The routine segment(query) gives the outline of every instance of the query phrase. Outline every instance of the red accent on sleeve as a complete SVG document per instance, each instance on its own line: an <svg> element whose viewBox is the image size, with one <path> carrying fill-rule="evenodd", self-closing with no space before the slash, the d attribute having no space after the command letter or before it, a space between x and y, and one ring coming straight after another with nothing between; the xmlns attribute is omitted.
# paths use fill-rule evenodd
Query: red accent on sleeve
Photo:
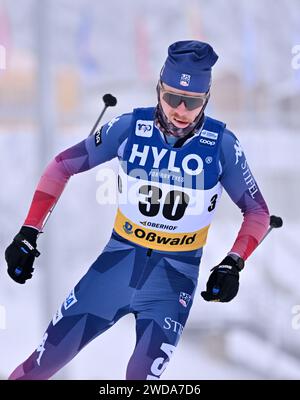
<svg viewBox="0 0 300 400"><path fill-rule="evenodd" d="M42 228L42 224L45 218L52 207L55 203L56 197L43 192L37 190L34 195L31 207L29 212L24 223L26 225L38 228L39 230Z"/></svg>
<svg viewBox="0 0 300 400"><path fill-rule="evenodd" d="M65 187L71 175L66 169L62 161L58 162L53 160L48 166L41 177L35 192L33 198L28 214L23 225L31 226L41 230L44 222L50 210L54 207Z"/></svg>
<svg viewBox="0 0 300 400"><path fill-rule="evenodd" d="M239 254L245 261L255 249L258 245L261 240L264 236L269 226L270 218L268 212L262 213L245 213L243 222L240 230L232 248L230 251Z"/></svg>

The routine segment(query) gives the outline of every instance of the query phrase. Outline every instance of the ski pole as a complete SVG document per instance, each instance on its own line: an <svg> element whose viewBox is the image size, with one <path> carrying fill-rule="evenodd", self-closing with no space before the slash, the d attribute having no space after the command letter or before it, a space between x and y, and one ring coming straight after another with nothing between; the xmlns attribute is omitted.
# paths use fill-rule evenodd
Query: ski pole
<svg viewBox="0 0 300 400"><path fill-rule="evenodd" d="M265 235L264 236L261 240L259 244L260 245L263 241L269 234L274 228L278 228L282 227L283 223L283 221L281 217L273 215L271 215L270 218L270 224L268 229Z"/></svg>
<svg viewBox="0 0 300 400"><path fill-rule="evenodd" d="M104 106L102 110L93 127L88 136L90 136L94 134L94 132L102 118L105 112L108 107L113 107L117 104L117 100L113 95L109 94L105 94L103 97ZM41 230L38 235L39 236L42 232L47 222L57 203L58 198L52 207L49 211L43 223ZM15 271L16 274L19 275L23 272L21 267L17 267Z"/></svg>
<svg viewBox="0 0 300 400"><path fill-rule="evenodd" d="M105 94L103 97L104 107L102 111L96 121L93 127L90 132L89 136L91 136L94 132L103 116L105 112L108 107L114 107L117 103L117 99L113 96L110 94Z"/></svg>
<svg viewBox="0 0 300 400"><path fill-rule="evenodd" d="M104 107L101 112L94 125L88 136L94 135L93 134L94 132L102 118L105 112L108 107L112 107L116 105L117 103L117 99L113 96L110 94L105 94L103 97ZM43 230L51 214L57 203L58 199L57 200L56 202L49 211L42 226L42 230Z"/></svg>

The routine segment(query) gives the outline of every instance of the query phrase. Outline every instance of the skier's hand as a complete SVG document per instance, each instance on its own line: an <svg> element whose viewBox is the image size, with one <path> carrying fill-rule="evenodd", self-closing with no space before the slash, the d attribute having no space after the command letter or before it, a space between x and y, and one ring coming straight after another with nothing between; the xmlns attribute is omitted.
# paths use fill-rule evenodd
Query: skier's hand
<svg viewBox="0 0 300 400"><path fill-rule="evenodd" d="M239 287L239 273L243 267L243 261L240 257L239 260L236 260L229 255L224 258L224 259L220 264L211 269L212 272L208 280L206 287L206 291L201 292L201 296L207 301L224 302L229 302L237 295Z"/></svg>
<svg viewBox="0 0 300 400"><path fill-rule="evenodd" d="M33 270L33 265L35 258L39 256L40 254L36 247L36 242L39 231L35 229L23 226L20 231L15 237L12 242L7 248L5 252L5 257L8 267L7 271L10 277L15 281L20 284L24 284L26 280L32 277Z"/></svg>

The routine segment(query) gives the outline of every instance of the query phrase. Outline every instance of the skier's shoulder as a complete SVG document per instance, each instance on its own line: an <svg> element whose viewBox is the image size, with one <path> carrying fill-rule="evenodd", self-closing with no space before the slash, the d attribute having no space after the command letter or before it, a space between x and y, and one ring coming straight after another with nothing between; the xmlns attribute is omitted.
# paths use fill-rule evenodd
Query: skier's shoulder
<svg viewBox="0 0 300 400"><path fill-rule="evenodd" d="M224 131L222 141L221 147L220 160L222 165L229 164L235 164L236 158L236 154L242 154L241 146L238 138L235 133L230 130L231 129L226 128Z"/></svg>
<svg viewBox="0 0 300 400"><path fill-rule="evenodd" d="M225 150L228 147L235 145L238 140L237 136L232 131L225 127L222 140L222 146Z"/></svg>
<svg viewBox="0 0 300 400"><path fill-rule="evenodd" d="M207 139L211 139L218 142L218 144L222 143L222 140L225 128L226 128L226 124L223 122L207 115L205 115L203 127L201 131L200 135L206 138Z"/></svg>
<svg viewBox="0 0 300 400"><path fill-rule="evenodd" d="M206 127L210 127L209 126L213 127L216 131L218 130L222 132L222 146L225 145L230 145L234 143L238 140L236 136L231 130L227 128L226 123L227 122L222 121L207 115L205 115L205 123Z"/></svg>
<svg viewBox="0 0 300 400"><path fill-rule="evenodd" d="M205 124L207 127L212 126L210 127L214 127L214 129L218 129L219 130L224 131L226 127L226 123L222 121L212 117L205 114Z"/></svg>
<svg viewBox="0 0 300 400"><path fill-rule="evenodd" d="M110 121L103 125L101 129L103 133L107 135L110 133L110 134L114 133L115 134L119 133L119 134L129 129L132 119L132 112L128 112L130 113L125 113L112 118Z"/></svg>

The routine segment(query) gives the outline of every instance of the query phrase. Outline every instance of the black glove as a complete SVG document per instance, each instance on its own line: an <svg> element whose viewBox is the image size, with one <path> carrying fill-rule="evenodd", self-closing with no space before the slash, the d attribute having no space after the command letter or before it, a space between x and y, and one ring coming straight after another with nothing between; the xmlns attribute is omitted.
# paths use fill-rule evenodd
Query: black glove
<svg viewBox="0 0 300 400"><path fill-rule="evenodd" d="M207 301L228 302L230 301L237 295L239 287L239 273L242 269L244 265L243 259L239 257L228 255L224 259L220 264L211 269L212 272L207 282L206 291L201 292L201 296Z"/></svg>
<svg viewBox="0 0 300 400"><path fill-rule="evenodd" d="M15 237L12 242L7 248L5 252L5 257L8 267L7 271L10 277L17 282L21 284L24 284L26 280L32 277L33 270L33 265L35 258L39 256L40 254L36 247L36 243L37 237L39 233L37 229L32 228L23 226L20 231Z"/></svg>

